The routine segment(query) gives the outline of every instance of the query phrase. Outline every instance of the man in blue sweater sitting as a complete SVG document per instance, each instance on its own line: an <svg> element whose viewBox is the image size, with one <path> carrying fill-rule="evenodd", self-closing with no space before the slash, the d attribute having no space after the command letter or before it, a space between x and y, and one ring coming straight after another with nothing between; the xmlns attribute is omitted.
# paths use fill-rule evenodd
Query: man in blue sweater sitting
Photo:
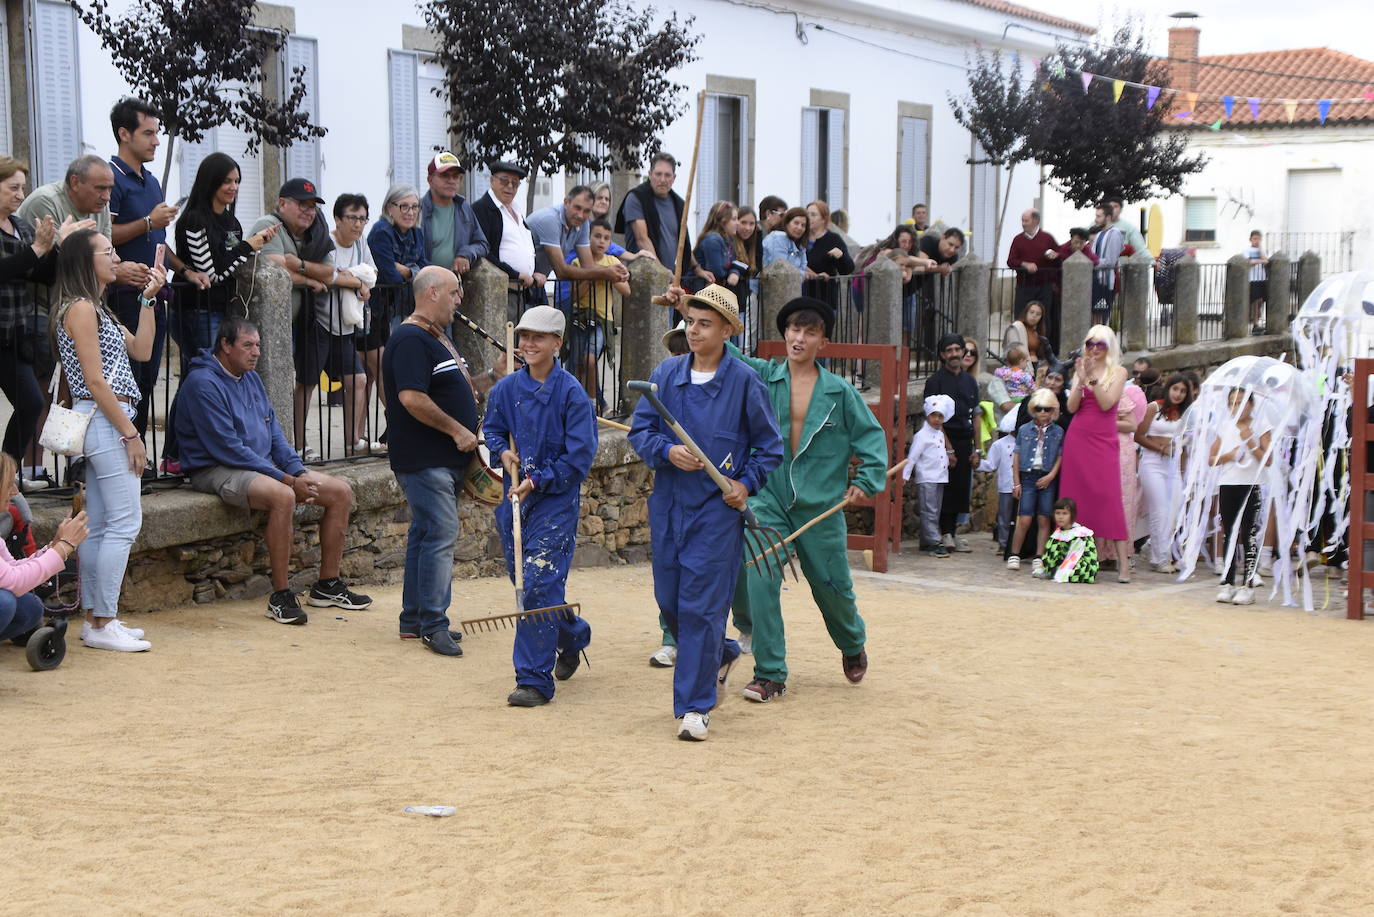
<svg viewBox="0 0 1374 917"><path fill-rule="evenodd" d="M320 578L311 589L306 601L313 606L361 610L370 606L371 598L351 592L339 576L344 540L353 501L351 486L341 479L307 469L282 432L256 367L261 351L259 329L248 320L236 317L225 320L218 329L214 350L204 350L196 357L178 392L173 414L183 468L195 490L217 495L230 505L267 512L266 537L273 590L266 615L280 623L304 625L308 618L288 584L289 559L293 538L293 517L296 504L321 505L325 511L320 524Z"/></svg>

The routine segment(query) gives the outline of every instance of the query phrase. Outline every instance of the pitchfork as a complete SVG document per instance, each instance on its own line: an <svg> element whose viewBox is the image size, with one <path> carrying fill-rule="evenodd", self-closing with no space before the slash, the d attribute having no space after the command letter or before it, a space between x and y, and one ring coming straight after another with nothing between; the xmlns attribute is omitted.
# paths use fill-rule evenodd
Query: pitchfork
<svg viewBox="0 0 1374 917"><path fill-rule="evenodd" d="M745 523L744 537L748 550L763 562L751 568L762 575L775 576L786 579L786 572L789 568L795 581L799 579L795 563L780 532L774 528L762 525L746 504L741 510ZM716 468L701 449L656 395L657 384L644 381L632 381L628 383L630 389L640 392L661 416L686 448L703 464L707 473L724 494L732 493L730 481Z"/></svg>

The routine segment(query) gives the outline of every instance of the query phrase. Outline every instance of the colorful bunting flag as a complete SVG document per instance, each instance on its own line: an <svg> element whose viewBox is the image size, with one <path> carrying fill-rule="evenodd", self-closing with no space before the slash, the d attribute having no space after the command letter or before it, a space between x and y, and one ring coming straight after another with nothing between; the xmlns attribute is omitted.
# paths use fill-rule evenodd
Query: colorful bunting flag
<svg viewBox="0 0 1374 917"><path fill-rule="evenodd" d="M1081 74L1082 83L1084 91L1087 91L1093 79L1093 74L1084 71Z"/></svg>
<svg viewBox="0 0 1374 917"><path fill-rule="evenodd" d="M1236 99L1232 96L1227 95L1222 97L1223 107L1226 121L1231 118L1235 100Z"/></svg>
<svg viewBox="0 0 1374 917"><path fill-rule="evenodd" d="M1374 90L1365 90L1362 94L1363 98L1367 100L1374 100Z"/></svg>
<svg viewBox="0 0 1374 917"><path fill-rule="evenodd" d="M1116 78L1113 82L1113 98L1114 104L1119 102L1124 86L1124 81Z"/></svg>
<svg viewBox="0 0 1374 917"><path fill-rule="evenodd" d="M1258 98L1252 97L1247 99L1249 107L1253 120L1258 121L1260 117L1260 99Z"/></svg>
<svg viewBox="0 0 1374 917"><path fill-rule="evenodd" d="M1219 119L1213 123L1208 127L1212 131L1220 131L1222 123L1223 122Z"/></svg>
<svg viewBox="0 0 1374 917"><path fill-rule="evenodd" d="M1152 109L1158 98L1161 91L1159 87L1149 86L1147 89L1147 110Z"/></svg>
<svg viewBox="0 0 1374 917"><path fill-rule="evenodd" d="M1317 101L1317 109L1320 123L1324 125L1330 110L1333 100L1327 99Z"/></svg>
<svg viewBox="0 0 1374 917"><path fill-rule="evenodd" d="M1289 124L1293 122L1297 105L1297 101L1285 99L1282 102Z"/></svg>

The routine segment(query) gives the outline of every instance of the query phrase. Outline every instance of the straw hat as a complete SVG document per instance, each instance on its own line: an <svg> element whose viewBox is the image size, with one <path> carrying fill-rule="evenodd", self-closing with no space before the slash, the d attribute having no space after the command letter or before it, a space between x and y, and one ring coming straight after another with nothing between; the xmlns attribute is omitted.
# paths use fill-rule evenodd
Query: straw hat
<svg viewBox="0 0 1374 917"><path fill-rule="evenodd" d="M686 324L685 319L663 334L661 338L663 347L671 351L671 342L675 336L680 335L685 339L686 329Z"/></svg>
<svg viewBox="0 0 1374 917"><path fill-rule="evenodd" d="M687 294L685 301L687 305L695 304L717 311L730 323L735 334L743 333L743 325L740 319L737 298L729 289L717 284L711 284L696 293Z"/></svg>

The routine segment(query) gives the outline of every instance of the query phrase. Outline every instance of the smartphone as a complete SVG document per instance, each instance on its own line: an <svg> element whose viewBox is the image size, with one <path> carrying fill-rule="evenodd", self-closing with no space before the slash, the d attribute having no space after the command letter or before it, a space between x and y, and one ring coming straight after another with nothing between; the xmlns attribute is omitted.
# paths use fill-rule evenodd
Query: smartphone
<svg viewBox="0 0 1374 917"><path fill-rule="evenodd" d="M163 243L159 243L156 247L156 251L153 269L159 269L163 268L166 251L166 245Z"/></svg>
<svg viewBox="0 0 1374 917"><path fill-rule="evenodd" d="M86 502L85 487L85 483L78 483L72 495L72 499L71 504L73 517L83 511Z"/></svg>
<svg viewBox="0 0 1374 917"><path fill-rule="evenodd" d="M181 210L189 199L189 195L185 195L178 200L174 205L177 210Z"/></svg>

